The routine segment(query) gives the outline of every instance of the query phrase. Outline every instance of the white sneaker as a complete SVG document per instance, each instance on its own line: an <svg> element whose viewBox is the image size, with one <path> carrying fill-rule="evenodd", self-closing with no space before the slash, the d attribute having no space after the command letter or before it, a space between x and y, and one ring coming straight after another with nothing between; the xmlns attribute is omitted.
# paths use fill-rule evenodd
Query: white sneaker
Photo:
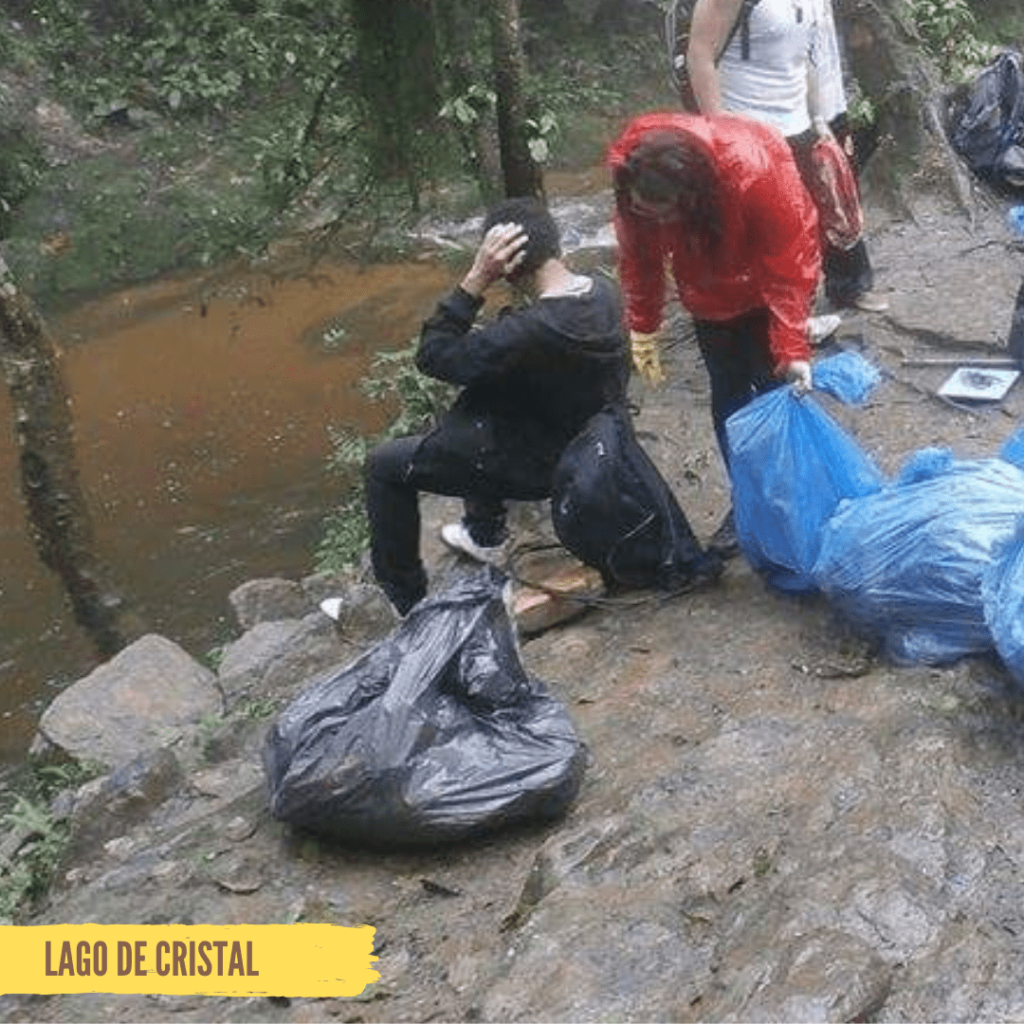
<svg viewBox="0 0 1024 1024"><path fill-rule="evenodd" d="M842 318L835 313L809 317L808 328L811 345L819 345L828 338L833 335L842 323Z"/></svg>
<svg viewBox="0 0 1024 1024"><path fill-rule="evenodd" d="M501 564L507 555L508 541L496 546L486 547L479 545L473 540L468 531L461 522L444 524L441 530L441 538L446 545L453 550L462 553L479 562L490 564Z"/></svg>

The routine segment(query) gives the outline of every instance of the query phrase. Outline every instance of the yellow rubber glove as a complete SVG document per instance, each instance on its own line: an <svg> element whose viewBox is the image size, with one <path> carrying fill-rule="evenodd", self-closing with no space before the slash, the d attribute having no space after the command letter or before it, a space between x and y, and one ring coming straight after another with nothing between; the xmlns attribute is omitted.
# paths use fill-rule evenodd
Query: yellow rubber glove
<svg viewBox="0 0 1024 1024"><path fill-rule="evenodd" d="M660 337L659 332L645 333L631 330L630 337L633 365L637 373L652 387L658 387L664 382L665 376L660 363L659 347Z"/></svg>

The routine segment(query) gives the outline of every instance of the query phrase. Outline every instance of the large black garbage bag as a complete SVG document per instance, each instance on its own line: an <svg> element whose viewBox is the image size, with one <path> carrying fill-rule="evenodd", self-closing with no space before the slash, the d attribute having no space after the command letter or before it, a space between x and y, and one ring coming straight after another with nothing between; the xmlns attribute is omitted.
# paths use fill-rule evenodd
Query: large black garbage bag
<svg viewBox="0 0 1024 1024"><path fill-rule="evenodd" d="M490 566L462 578L443 593L419 603L395 631L347 667L307 689L278 717L263 748L273 816L296 826L373 848L409 847L457 840L513 823L551 819L564 811L579 790L586 753L564 708L549 693L543 683L527 675L520 661L513 627L503 599L504 575Z"/></svg>
<svg viewBox="0 0 1024 1024"><path fill-rule="evenodd" d="M1020 53L1006 50L976 77L962 113L952 119L949 134L953 146L964 158L975 173L996 186L1013 189L1024 189L1024 59Z"/></svg>
<svg viewBox="0 0 1024 1024"><path fill-rule="evenodd" d="M636 438L627 411L611 405L590 418L582 431L573 439L562 454L552 478L551 514L554 530L562 545L583 563L599 570L606 586L620 585L674 591L700 578L714 576L721 566L713 557L703 552L673 492Z"/></svg>

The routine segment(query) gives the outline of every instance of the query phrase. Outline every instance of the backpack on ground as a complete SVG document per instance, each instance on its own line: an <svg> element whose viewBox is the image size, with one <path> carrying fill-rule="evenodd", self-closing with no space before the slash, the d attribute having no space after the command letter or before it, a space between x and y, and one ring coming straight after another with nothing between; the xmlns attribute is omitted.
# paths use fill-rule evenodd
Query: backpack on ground
<svg viewBox="0 0 1024 1024"><path fill-rule="evenodd" d="M692 14L698 0L668 0L665 17L665 36L671 77L685 109L699 114L699 108L692 86L686 60L689 46ZM750 36L749 23L752 10L760 0L743 0L738 17L727 36L716 58L716 63L731 43L737 31L742 30L741 43L741 52L743 60L750 60Z"/></svg>
<svg viewBox="0 0 1024 1024"><path fill-rule="evenodd" d="M628 412L614 404L591 417L582 431L567 445L552 476L551 519L560 543L581 562L599 571L608 589L624 586L679 591L703 579L713 578L722 568L714 557L703 552L674 494L635 436Z"/></svg>

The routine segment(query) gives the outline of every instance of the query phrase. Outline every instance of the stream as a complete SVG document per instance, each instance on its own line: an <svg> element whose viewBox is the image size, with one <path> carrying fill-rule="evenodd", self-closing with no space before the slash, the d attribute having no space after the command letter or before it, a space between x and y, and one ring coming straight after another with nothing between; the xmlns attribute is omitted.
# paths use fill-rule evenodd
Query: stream
<svg viewBox="0 0 1024 1024"><path fill-rule="evenodd" d="M365 397L358 386L377 351L408 345L455 275L442 258L412 259L398 264L295 263L281 257L264 266L238 265L159 281L109 294L47 322L63 352L62 371L72 405L79 473L93 522L96 554L109 568L112 580L151 631L165 635L199 659L238 634L227 599L232 589L250 579L277 575L295 579L312 572L324 516L343 498L343 482L327 469L330 425L374 433L385 425L389 411ZM76 622L58 577L40 562L28 532L7 391L0 390L0 775L24 759L41 712L59 691L95 668L99 659ZM608 262L610 201L601 168L582 174L548 177L549 201L577 267ZM478 237L479 217L460 222L429 223L416 238L427 250L465 255Z"/></svg>
<svg viewBox="0 0 1024 1024"><path fill-rule="evenodd" d="M341 499L342 482L327 469L329 424L373 432L384 425L386 412L362 395L358 385L376 351L407 345L452 275L433 261L395 265L320 265L313 271L226 269L210 275L182 277L111 294L48 323L63 352L62 371L72 403L79 472L93 522L96 554L108 566L119 589L151 630L170 637L198 658L237 634L226 597L246 579L274 575L296 578L311 572L323 516ZM61 688L91 671L99 661L75 621L59 579L40 562L27 529L7 392L0 388L0 738L0 765L23 761L41 711Z"/></svg>

